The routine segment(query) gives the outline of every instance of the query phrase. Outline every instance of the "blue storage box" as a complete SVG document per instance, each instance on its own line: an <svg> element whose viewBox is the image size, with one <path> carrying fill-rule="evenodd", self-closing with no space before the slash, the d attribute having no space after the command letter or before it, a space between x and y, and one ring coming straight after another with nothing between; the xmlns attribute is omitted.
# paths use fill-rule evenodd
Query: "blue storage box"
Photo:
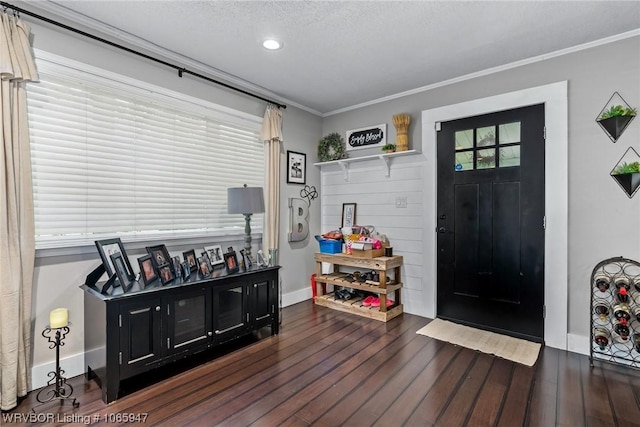
<svg viewBox="0 0 640 427"><path fill-rule="evenodd" d="M333 254L342 252L342 240L324 239L318 239L320 248L320 253Z"/></svg>

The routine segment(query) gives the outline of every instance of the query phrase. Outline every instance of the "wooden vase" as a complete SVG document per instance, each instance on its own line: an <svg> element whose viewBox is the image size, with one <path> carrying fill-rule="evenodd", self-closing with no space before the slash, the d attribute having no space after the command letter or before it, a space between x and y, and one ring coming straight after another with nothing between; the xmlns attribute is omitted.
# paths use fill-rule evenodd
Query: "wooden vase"
<svg viewBox="0 0 640 427"><path fill-rule="evenodd" d="M396 129L396 151L408 151L408 131L411 117L407 114L398 114L393 116L393 123Z"/></svg>

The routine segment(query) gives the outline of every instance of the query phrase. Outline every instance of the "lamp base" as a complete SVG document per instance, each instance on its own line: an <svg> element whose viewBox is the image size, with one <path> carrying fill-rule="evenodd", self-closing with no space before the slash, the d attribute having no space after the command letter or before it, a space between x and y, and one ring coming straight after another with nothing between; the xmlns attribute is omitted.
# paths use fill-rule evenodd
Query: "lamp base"
<svg viewBox="0 0 640 427"><path fill-rule="evenodd" d="M249 260L253 260L251 252L251 244L252 240L251 235L251 228L250 223L252 214L243 214L245 217L245 228L244 247L245 255L247 256Z"/></svg>

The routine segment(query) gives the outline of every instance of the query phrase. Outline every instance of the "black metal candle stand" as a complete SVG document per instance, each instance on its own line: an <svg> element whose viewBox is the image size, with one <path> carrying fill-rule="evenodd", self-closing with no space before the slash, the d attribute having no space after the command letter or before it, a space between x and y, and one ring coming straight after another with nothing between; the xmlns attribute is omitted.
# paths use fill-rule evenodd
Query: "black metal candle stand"
<svg viewBox="0 0 640 427"><path fill-rule="evenodd" d="M68 326L57 328L51 328L48 326L42 331L42 336L48 339L50 349L56 349L56 370L48 373L49 379L46 386L39 391L36 396L36 400L41 403L32 408L32 412L36 412L36 408L53 401L58 400L62 406L65 402L70 402L74 408L78 408L80 404L75 397L72 397L73 391L73 387L67 383L67 379L62 375L66 372L60 366L60 347L64 345L64 340L66 336L70 331Z"/></svg>

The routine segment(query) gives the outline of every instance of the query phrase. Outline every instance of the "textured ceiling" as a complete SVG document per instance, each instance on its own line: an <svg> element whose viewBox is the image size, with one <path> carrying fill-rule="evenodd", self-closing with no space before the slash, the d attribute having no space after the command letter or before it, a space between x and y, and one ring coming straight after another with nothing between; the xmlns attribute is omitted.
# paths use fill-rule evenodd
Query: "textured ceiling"
<svg viewBox="0 0 640 427"><path fill-rule="evenodd" d="M223 76L233 82L311 111L323 114L432 84L631 31L640 29L640 1L477 1L471 2L449 1L75 1L57 0L53 2L28 2L47 11L137 44L166 54L172 59L187 59L217 77ZM274 52L265 51L260 44L265 37L275 37L284 43L284 48Z"/></svg>

